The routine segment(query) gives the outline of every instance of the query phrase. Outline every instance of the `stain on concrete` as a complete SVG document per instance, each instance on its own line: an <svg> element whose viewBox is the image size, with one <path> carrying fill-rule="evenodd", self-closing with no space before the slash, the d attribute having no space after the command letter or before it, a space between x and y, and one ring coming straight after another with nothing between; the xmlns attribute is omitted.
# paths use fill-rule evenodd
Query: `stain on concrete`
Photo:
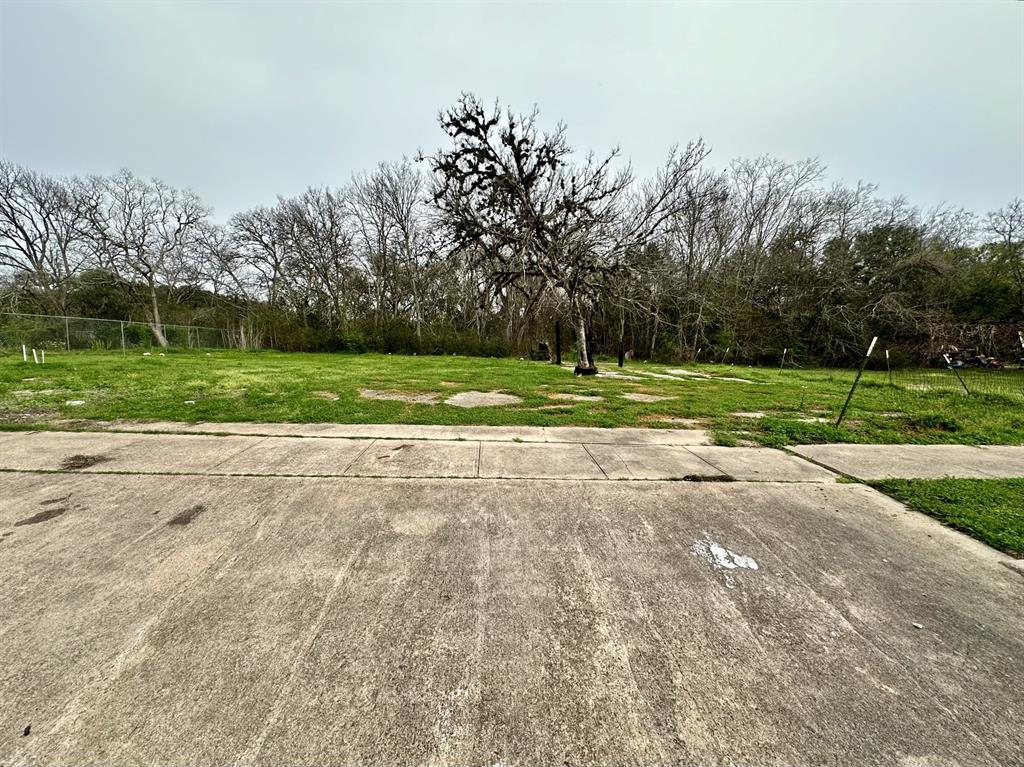
<svg viewBox="0 0 1024 767"><path fill-rule="evenodd" d="M62 462L60 467L64 470L78 470L88 468L107 461L112 460L108 457L103 455L88 455L78 454L66 457Z"/></svg>
<svg viewBox="0 0 1024 767"><path fill-rule="evenodd" d="M60 516L68 511L68 507L61 506L44 510L24 519L15 522L13 526L20 526L40 523Z"/></svg>
<svg viewBox="0 0 1024 767"><path fill-rule="evenodd" d="M167 524L177 526L184 526L188 525L201 514L207 511L206 507L201 504L197 504L179 513L170 519Z"/></svg>
<svg viewBox="0 0 1024 767"><path fill-rule="evenodd" d="M67 502L70 498L70 494L69 494L62 497L58 497L44 500L39 503L44 506L49 505L59 504Z"/></svg>
<svg viewBox="0 0 1024 767"><path fill-rule="evenodd" d="M392 458L399 452L413 447L413 445L409 443L403 443L389 449L389 451L376 456L376 460L386 460Z"/></svg>

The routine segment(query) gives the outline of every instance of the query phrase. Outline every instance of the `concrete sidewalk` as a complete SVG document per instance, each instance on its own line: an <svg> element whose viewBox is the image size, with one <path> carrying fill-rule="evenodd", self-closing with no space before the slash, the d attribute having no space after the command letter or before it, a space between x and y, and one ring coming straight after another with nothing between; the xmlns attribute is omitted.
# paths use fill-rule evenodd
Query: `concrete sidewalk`
<svg viewBox="0 0 1024 767"><path fill-rule="evenodd" d="M1024 477L1024 446L908 445L824 444L792 447L791 451L831 470L865 481L893 478L900 479L930 479L946 477L963 478L1009 478Z"/></svg>
<svg viewBox="0 0 1024 767"><path fill-rule="evenodd" d="M508 764L1011 765L1024 763L1024 579L1001 565L1007 558L860 485L831 483L708 483L187 476L6 472L0 483L0 763L122 765ZM4 435L0 450L5 455L38 437ZM183 437L160 448L185 457ZM74 439L133 439L127 435L74 435ZM235 441L224 437L225 460Z"/></svg>
<svg viewBox="0 0 1024 767"><path fill-rule="evenodd" d="M394 424L347 424L325 423L297 424L237 422L201 422L193 423L158 421L154 422L86 422L89 429L119 432L154 432L159 433L276 436L364 439L372 438L387 439L506 441L524 442L681 445L710 445L710 438L704 429L670 429L506 426L461 426Z"/></svg>
<svg viewBox="0 0 1024 767"><path fill-rule="evenodd" d="M500 478L616 480L658 480L681 479L802 482L833 482L834 473L782 451L764 448L729 448L699 445L655 444L651 440L679 438L671 434L658 435L656 430L614 430L584 429L566 430L558 434L559 442L523 441L516 431L489 432L478 426L473 433L487 439L467 440L399 438L397 430L387 439L362 439L310 437L213 436L207 435L45 431L0 433L0 470L219 475L476 478Z"/></svg>

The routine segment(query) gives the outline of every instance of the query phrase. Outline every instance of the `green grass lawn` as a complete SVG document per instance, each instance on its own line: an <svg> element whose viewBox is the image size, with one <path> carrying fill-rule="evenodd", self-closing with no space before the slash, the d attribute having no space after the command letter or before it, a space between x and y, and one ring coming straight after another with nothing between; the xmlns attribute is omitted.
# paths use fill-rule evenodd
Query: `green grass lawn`
<svg viewBox="0 0 1024 767"><path fill-rule="evenodd" d="M1024 557L1024 479L942 479L938 480L889 480L871 483L877 488L912 508L930 515L947 525L981 540L995 548L1017 557Z"/></svg>
<svg viewBox="0 0 1024 767"><path fill-rule="evenodd" d="M773 446L827 441L836 442L1024 444L1024 408L1019 401L994 395L967 396L956 391L924 392L886 384L882 373L866 374L842 428L833 424L855 374L850 370L753 368L703 364L678 366L710 377L655 378L675 367L630 363L621 371L611 362L598 363L601 370L622 373L635 378L575 378L570 368L523 360L458 357L215 351L141 354L53 351L44 366L23 363L20 353L0 353L0 426L15 428L67 419L448 424L706 427L720 444L754 443ZM513 406L466 409L445 405L372 400L359 396L360 389L449 394L470 390L501 391L521 396L523 402ZM555 399L556 394L599 396L600 401L578 402ZM630 393L668 397L658 402L635 402L623 396ZM763 413L764 417L748 418L735 413Z"/></svg>

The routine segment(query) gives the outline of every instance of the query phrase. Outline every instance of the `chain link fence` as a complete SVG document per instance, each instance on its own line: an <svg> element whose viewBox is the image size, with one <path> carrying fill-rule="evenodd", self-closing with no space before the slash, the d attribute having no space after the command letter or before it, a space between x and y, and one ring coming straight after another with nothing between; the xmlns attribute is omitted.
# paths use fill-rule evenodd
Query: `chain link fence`
<svg viewBox="0 0 1024 767"><path fill-rule="evenodd" d="M0 312L0 350L20 352L22 347L51 350L93 350L106 351L160 348L151 325L145 322L111 320L107 319ZM233 335L224 329L194 325L162 324L161 327L169 348L184 349L216 349L235 348Z"/></svg>

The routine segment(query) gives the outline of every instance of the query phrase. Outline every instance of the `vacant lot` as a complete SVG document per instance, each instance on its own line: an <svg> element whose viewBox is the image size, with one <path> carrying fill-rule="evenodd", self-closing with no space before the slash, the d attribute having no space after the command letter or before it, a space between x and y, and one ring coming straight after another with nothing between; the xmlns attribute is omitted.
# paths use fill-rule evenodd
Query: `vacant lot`
<svg viewBox="0 0 1024 767"><path fill-rule="evenodd" d="M867 374L840 429L833 425L854 376L851 370L801 370L712 365L660 366L630 363L622 370L609 361L599 367L616 377L574 378L570 368L514 359L216 351L166 354L50 353L45 366L25 365L18 354L0 355L0 423L30 425L63 419L526 425L707 427L721 445L745 441L770 446L816 442L1015 444L1024 442L1024 411L1018 401L994 395L965 395L952 390L933 392L886 384L883 373ZM454 395L468 392L500 392L521 400L496 406L458 407L444 402ZM393 398L371 399L366 393Z"/></svg>

